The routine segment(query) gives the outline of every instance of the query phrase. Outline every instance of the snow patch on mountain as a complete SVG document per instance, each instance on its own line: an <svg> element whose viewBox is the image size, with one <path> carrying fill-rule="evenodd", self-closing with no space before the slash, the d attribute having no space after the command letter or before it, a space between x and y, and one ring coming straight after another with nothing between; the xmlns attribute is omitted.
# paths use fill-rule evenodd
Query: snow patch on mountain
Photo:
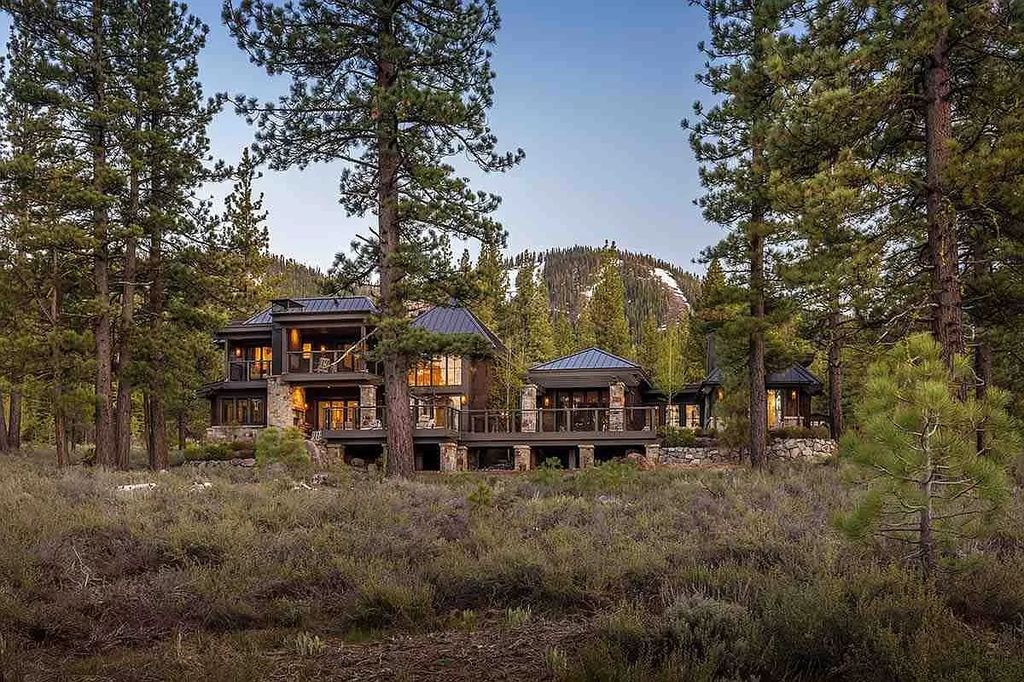
<svg viewBox="0 0 1024 682"><path fill-rule="evenodd" d="M690 303L680 287L674 275L666 269L655 267L651 269L651 274L659 279L674 297L678 300L680 304L687 309L691 308Z"/></svg>

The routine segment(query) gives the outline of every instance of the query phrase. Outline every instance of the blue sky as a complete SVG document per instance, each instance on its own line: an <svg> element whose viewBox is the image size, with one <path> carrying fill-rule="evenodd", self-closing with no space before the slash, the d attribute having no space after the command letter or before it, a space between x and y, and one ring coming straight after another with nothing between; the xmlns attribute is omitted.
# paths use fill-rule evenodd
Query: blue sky
<svg viewBox="0 0 1024 682"><path fill-rule="evenodd" d="M707 33L704 13L681 0L498 0L503 23L494 52L496 98L491 125L504 147L526 149L526 162L508 174L483 176L476 186L504 197L497 216L508 231L510 252L580 243L598 245L611 238L624 248L653 253L682 266L698 270L690 262L704 246L718 239L720 229L706 224L691 201L701 193L694 161L679 121L690 114L692 102L708 95L693 79L703 61L695 46ZM347 218L337 201L339 167L322 165L285 173L266 172L260 183L269 213L272 251L324 268L372 218ZM239 51L220 22L220 0L197 0L188 4L210 27L210 42L201 62L203 84L209 93L221 91L271 97L287 85L284 79L271 80ZM219 115L210 133L215 155L233 162L252 137L252 130L230 111Z"/></svg>

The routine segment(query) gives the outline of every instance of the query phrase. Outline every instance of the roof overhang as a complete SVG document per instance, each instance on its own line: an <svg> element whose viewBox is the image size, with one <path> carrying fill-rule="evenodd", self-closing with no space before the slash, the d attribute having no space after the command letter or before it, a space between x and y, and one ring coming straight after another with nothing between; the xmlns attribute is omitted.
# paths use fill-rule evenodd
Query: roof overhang
<svg viewBox="0 0 1024 682"><path fill-rule="evenodd" d="M214 334L217 341L230 340L269 340L271 333L271 324L250 325L238 324L232 324L220 329Z"/></svg>
<svg viewBox="0 0 1024 682"><path fill-rule="evenodd" d="M570 369L566 370L528 370L527 375L530 382L542 388L593 388L606 387L613 383L620 382L630 387L650 387L650 381L642 370L604 369L584 370L580 369Z"/></svg>

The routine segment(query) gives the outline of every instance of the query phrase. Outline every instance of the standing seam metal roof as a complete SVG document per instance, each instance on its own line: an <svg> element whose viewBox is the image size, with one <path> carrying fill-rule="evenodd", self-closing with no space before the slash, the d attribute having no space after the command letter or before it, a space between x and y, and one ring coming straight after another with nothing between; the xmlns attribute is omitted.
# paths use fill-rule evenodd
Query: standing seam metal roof
<svg viewBox="0 0 1024 682"><path fill-rule="evenodd" d="M352 297L316 297L287 299L297 303L302 307L290 309L286 312L302 314L362 312L374 314L379 311L371 300L364 296L354 296ZM244 321L242 325L250 325L269 324L272 320L272 307L269 307Z"/></svg>
<svg viewBox="0 0 1024 682"><path fill-rule="evenodd" d="M587 370L618 369L641 370L640 366L630 361L598 348L589 348L582 351L547 362L531 368L530 371Z"/></svg>
<svg viewBox="0 0 1024 682"><path fill-rule="evenodd" d="M502 342L466 308L457 306L436 306L419 315L412 323L413 327L434 333L443 334L473 334L482 336L496 347L502 347Z"/></svg>
<svg viewBox="0 0 1024 682"><path fill-rule="evenodd" d="M821 385L822 381L800 364L794 364L788 368L771 373L766 378L766 384L785 385ZM703 383L713 385L722 384L722 373L720 368L715 368L705 379Z"/></svg>

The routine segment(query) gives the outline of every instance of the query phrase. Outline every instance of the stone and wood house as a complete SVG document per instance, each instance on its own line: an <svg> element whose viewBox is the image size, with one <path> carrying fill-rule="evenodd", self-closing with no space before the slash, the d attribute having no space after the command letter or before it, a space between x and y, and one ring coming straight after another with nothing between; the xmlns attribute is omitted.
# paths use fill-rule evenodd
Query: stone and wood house
<svg viewBox="0 0 1024 682"><path fill-rule="evenodd" d="M643 367L595 347L529 368L517 409L492 409L496 370L508 354L503 342L467 308L455 304L429 308L414 318L412 325L430 332L477 335L492 352L486 356L438 356L423 361L409 371L417 469L452 470L471 468L531 468L553 457L569 469L633 452L657 456L659 427L667 423L706 428L713 426L714 401L721 395L721 374L713 368L708 377L667 400ZM224 349L224 380L204 386L200 393L210 400L211 439L253 438L263 427L299 427L309 438L350 459L374 460L383 453L387 425L381 373L371 354L375 341L373 320L378 311L371 298L358 296L279 299L256 315L221 329L214 340ZM810 423L810 396L822 386L806 369L796 366L769 379L769 413L779 417L774 423Z"/></svg>

